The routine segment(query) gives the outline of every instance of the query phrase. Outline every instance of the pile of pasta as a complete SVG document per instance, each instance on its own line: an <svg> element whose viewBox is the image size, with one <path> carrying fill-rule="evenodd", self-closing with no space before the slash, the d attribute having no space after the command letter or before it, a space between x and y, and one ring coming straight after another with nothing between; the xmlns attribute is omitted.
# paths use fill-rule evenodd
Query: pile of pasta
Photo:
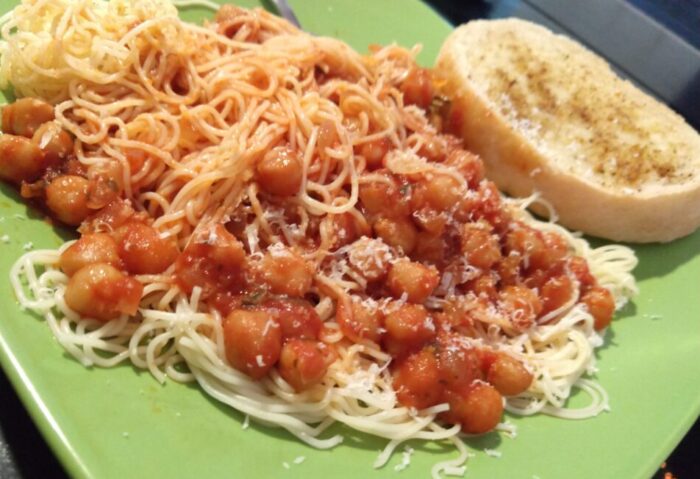
<svg viewBox="0 0 700 479"><path fill-rule="evenodd" d="M415 65L416 49L377 47L364 57L339 40L309 35L263 10L224 6L203 26L180 21L176 7L167 0L26 0L1 20L0 86L11 86L21 100L4 108L0 146L0 176L19 185L23 196L44 207L53 218L77 227L82 236L57 250L28 251L15 265L10 276L21 305L43 315L59 343L83 365L109 367L128 360L160 380L197 381L209 395L265 424L282 427L315 448L331 448L343 440L323 433L334 422L390 440L375 465L382 466L400 443L409 439L451 440L460 451L459 457L434 465L433 475L462 466L468 454L460 436L502 429L502 409L525 415L541 412L567 418L592 417L608 407L604 389L586 376L595 372L594 348L601 346L614 311L636 292L633 252L617 244L597 248L553 223L534 220L525 210L527 202L504 199L484 176L480 158L463 150L443 119L450 105L434 94L431 72ZM581 410L564 407L574 387L589 392L591 403Z"/></svg>

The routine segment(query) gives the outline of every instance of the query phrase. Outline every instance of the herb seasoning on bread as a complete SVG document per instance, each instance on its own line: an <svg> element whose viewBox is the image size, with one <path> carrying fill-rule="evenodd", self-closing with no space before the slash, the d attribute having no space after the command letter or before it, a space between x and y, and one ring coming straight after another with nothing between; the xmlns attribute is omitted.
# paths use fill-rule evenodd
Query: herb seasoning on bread
<svg viewBox="0 0 700 479"><path fill-rule="evenodd" d="M666 242L691 233L700 226L700 135L673 111L615 74L604 60L569 38L551 32L545 28L522 20L508 19L470 22L456 29L443 45L436 66L441 92L451 100L445 127L463 138L467 148L479 154L485 162L487 174L506 194L523 197L538 191L554 208L560 223L569 228L616 241L637 242Z"/></svg>

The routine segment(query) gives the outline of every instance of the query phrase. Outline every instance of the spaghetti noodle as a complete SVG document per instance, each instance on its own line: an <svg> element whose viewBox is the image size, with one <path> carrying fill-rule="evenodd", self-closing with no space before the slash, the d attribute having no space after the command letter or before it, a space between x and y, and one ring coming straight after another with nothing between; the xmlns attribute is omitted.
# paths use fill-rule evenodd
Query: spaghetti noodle
<svg viewBox="0 0 700 479"><path fill-rule="evenodd" d="M323 433L335 421L390 441L374 466L381 467L400 443L408 439L451 440L460 452L460 457L434 466L433 476L460 468L468 456L459 434L490 431L500 419L502 395L508 412L526 415L539 412L569 418L593 417L608 406L604 389L584 376L595 371L594 349L600 345L612 311L637 291L630 272L637 262L629 248L611 245L595 249L559 226L534 220L526 211L527 203L502 198L483 176L479 159L460 149L456 139L441 134L428 72L415 66L413 52L389 45L363 57L336 39L314 37L261 10L221 7L214 22L200 26L182 22L168 0L27 0L1 19L0 85L55 106L41 133L14 124L23 117L9 106L0 151L34 140L43 153L35 161L43 171L0 172L22 185L22 194L44 203L57 219L80 226L83 237L55 251L32 251L20 257L10 274L20 305L42 314L60 344L84 365L108 367L127 360L150 371L157 380L196 381L209 395L265 424L282 427L313 447L331 448L343 440ZM443 395L427 397L420 371L435 365ZM584 409L568 410L564 404L575 386L591 394L591 404ZM497 401L475 418L468 408L475 392ZM446 370L473 361L471 377L451 377ZM69 205L54 189L76 195Z"/></svg>

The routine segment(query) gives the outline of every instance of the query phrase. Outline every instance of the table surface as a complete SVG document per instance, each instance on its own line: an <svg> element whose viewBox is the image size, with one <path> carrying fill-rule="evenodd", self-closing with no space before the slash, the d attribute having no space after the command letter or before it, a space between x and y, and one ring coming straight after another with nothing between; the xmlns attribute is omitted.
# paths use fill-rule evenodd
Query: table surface
<svg viewBox="0 0 700 479"><path fill-rule="evenodd" d="M554 30L566 33L607 58L618 72L670 105L688 120L696 129L700 130L700 66L700 0L589 0L583 3L576 0L429 0L435 9L453 23L461 23L473 18L492 18L514 16L542 23ZM50 477L59 479L67 476L28 415L2 370L0 370L0 479L21 479ZM679 478L700 477L700 464L695 455L700 442L700 422L696 423L666 462L666 470L661 470L656 474L661 479L665 471L669 471ZM621 44L595 31L595 22L602 14L606 19L613 18L630 40ZM668 71L668 67L674 70L674 81L670 82L656 74L659 70ZM654 49L640 52L638 47L648 38L654 38ZM655 56L665 63L662 69L654 64Z"/></svg>

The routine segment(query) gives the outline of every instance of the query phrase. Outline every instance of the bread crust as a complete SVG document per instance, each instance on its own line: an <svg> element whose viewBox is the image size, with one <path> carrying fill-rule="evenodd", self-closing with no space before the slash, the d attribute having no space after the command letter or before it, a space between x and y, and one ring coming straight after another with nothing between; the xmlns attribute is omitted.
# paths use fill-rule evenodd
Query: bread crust
<svg viewBox="0 0 700 479"><path fill-rule="evenodd" d="M521 198L537 192L554 207L560 223L568 228L615 241L632 242L667 242L691 233L700 226L700 167L690 178L668 184L656 178L645 178L633 188L607 183L605 177L577 174L578 165L564 164L566 160L557 157L563 139L556 137L544 146L554 145L550 150L534 142L531 136L510 118L503 116L495 99L484 93L483 85L475 85L464 51L466 45L477 47L480 25L467 24L455 30L442 47L436 66L436 72L443 82L440 89L451 101L452 114L457 113L457 121L452 120L452 125L462 137L468 149L480 155L485 163L487 175L507 194ZM645 109L645 114L661 114L669 135L683 134L683 145L688 145L689 151L681 153L691 156L696 166L700 159L700 136L676 114L641 92L630 93L613 82L611 86L604 83L595 83L596 87L614 89L615 93L633 97L636 107ZM476 24L488 23L489 35L496 29L516 33L515 38L523 42L518 30L527 30L524 41L533 34L538 35L544 30L547 37L538 49L546 48L554 42L567 42L562 46L572 55L579 55L588 62L599 62L595 68L616 78L606 63L577 44L540 27L518 20L477 21ZM654 131L653 140L664 143L663 132ZM575 81L578 88L590 87L594 82ZM585 162L591 153L577 145ZM671 153L658 162L676 161ZM501 64L494 68L513 69L513 65ZM543 208L534 206L536 213L547 214ZM638 141L649 141L648 137Z"/></svg>

